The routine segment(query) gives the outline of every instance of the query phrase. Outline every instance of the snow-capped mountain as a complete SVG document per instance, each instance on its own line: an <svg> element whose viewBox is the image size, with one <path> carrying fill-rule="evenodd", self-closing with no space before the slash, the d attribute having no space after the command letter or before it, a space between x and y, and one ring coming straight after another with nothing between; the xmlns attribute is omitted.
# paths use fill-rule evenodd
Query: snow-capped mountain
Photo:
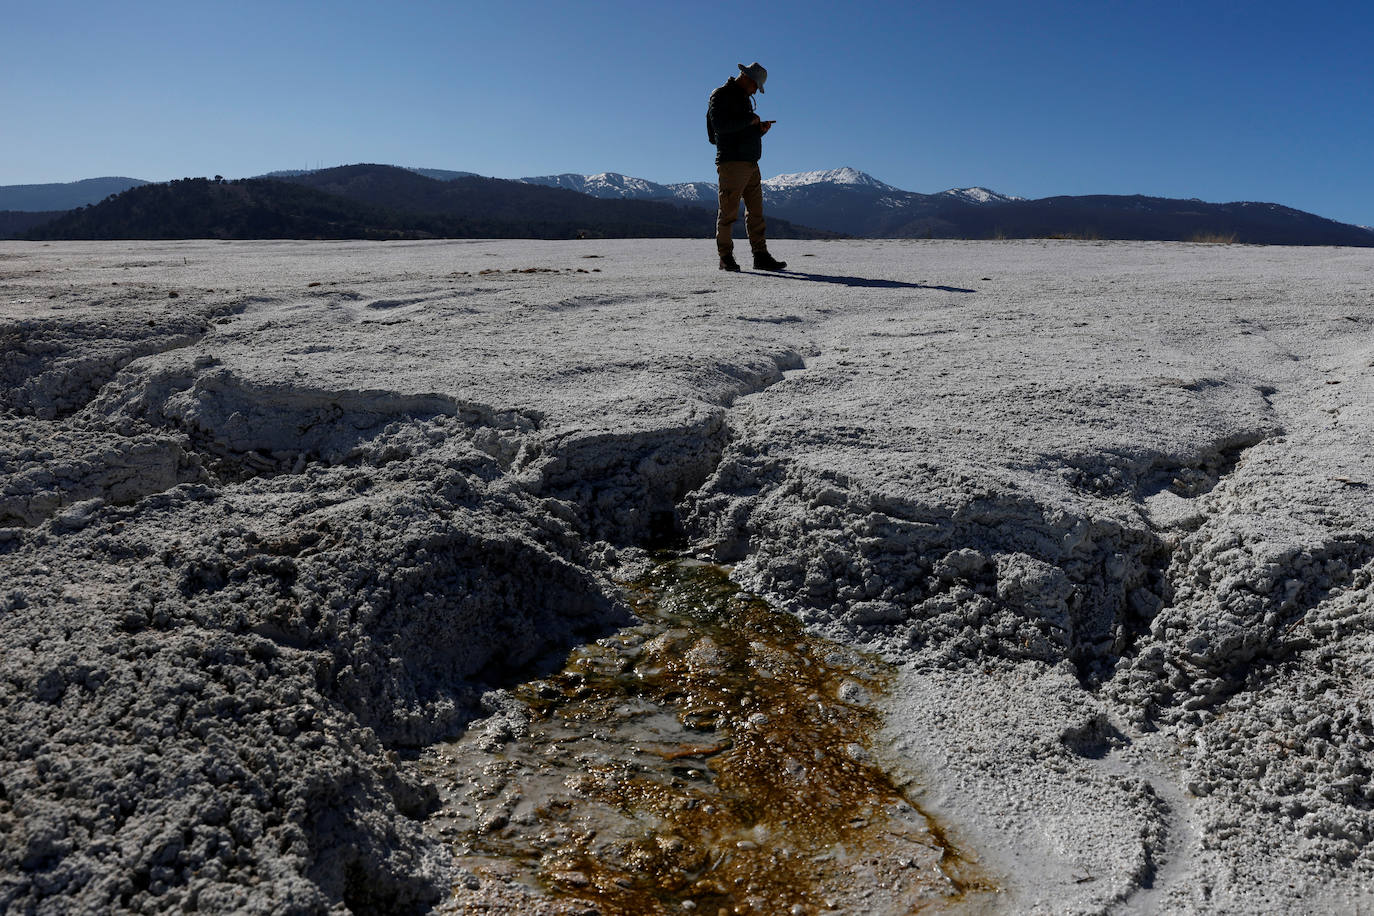
<svg viewBox="0 0 1374 916"><path fill-rule="evenodd" d="M685 203L716 203L717 189L715 184L704 182L689 182L665 185L612 172L605 172L594 175L582 175L571 173L518 179L525 183L568 189L600 198L610 198L675 201Z"/></svg>
<svg viewBox="0 0 1374 916"><path fill-rule="evenodd" d="M524 178L519 180L527 183L558 187L602 198L638 198L661 195L664 186L642 179L609 172L604 172L594 175L581 175L572 173Z"/></svg>
<svg viewBox="0 0 1374 916"><path fill-rule="evenodd" d="M979 187L954 189L935 194L910 192L884 182L860 170L847 166L838 168L777 175L762 181L766 211L771 215L818 228L862 236L889 233L904 234L906 225L946 206L993 206L1021 199ZM597 197L665 201L713 208L717 200L717 186L709 181L662 184L609 172L592 175L570 173L519 179L523 182L567 189Z"/></svg>
<svg viewBox="0 0 1374 916"><path fill-rule="evenodd" d="M567 189L602 198L618 198L674 201L714 205L717 198L717 185L706 181L663 184L612 172L584 175L573 173L522 178L523 182ZM830 190L882 195L893 198L884 202L887 207L900 206L899 200L912 194L851 167L782 174L762 180L766 201L781 202L803 193L809 195ZM952 189L941 193L968 203L989 204L1022 199L979 187Z"/></svg>
<svg viewBox="0 0 1374 916"><path fill-rule="evenodd" d="M568 189L598 197L679 201L712 204L716 202L717 186L709 181L662 184L613 172L592 175L569 173L518 179L524 182ZM811 194L833 190L890 196L887 206L892 207L895 201L913 194L851 167L782 174L762 180L766 200L779 201L794 197L801 193ZM992 204L1022 199L980 187L949 189L941 194L972 204Z"/></svg>
<svg viewBox="0 0 1374 916"><path fill-rule="evenodd" d="M982 204L1004 203L1010 201L1022 200L1025 198L1009 195L1004 195L979 186L969 188L953 188L940 193L968 203Z"/></svg>
<svg viewBox="0 0 1374 916"><path fill-rule="evenodd" d="M995 206L1020 199L979 187L949 190L935 194L911 192L886 183L852 167L781 175L764 181L766 212L803 224L859 236L925 234L928 220L943 211Z"/></svg>
<svg viewBox="0 0 1374 916"><path fill-rule="evenodd" d="M900 189L882 182L870 175L850 167L835 169L777 175L762 182L765 189L775 192L784 192L817 185L869 190L904 193Z"/></svg>

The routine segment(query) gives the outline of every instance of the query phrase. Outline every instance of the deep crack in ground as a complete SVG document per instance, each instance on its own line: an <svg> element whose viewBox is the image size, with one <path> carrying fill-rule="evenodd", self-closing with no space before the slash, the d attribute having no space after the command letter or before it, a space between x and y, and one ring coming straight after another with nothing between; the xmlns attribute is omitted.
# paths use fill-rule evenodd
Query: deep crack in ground
<svg viewBox="0 0 1374 916"><path fill-rule="evenodd" d="M529 895L546 906L580 902L607 916L679 913L685 909L740 914L843 912L877 914L932 912L996 891L990 879L964 858L939 825L909 801L874 760L869 748L878 717L872 706L892 675L878 659L804 633L797 621L732 585L723 569L687 559L662 557L651 570L625 586L640 622L573 652L562 672L519 685L492 719L475 725L463 738L431 747L416 763L442 801L426 829L444 840L470 874L444 909L467 913L492 912L491 881L505 894Z"/></svg>

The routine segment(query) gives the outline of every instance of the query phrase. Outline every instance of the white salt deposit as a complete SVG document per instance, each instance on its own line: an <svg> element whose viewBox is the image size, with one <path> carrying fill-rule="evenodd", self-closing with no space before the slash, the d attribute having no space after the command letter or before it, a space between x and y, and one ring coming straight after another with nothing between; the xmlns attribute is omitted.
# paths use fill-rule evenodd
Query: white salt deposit
<svg viewBox="0 0 1374 916"><path fill-rule="evenodd" d="M626 618L609 578L633 548L673 527L822 634L875 649L902 666L880 753L1002 887L1008 912L1356 912L1374 878L1374 383L1369 250L1055 242L779 242L792 274L718 273L709 241L0 244L0 910L311 912L341 906L364 912L438 903L463 870L418 827L434 796L396 752L460 733L511 668L607 632Z"/></svg>

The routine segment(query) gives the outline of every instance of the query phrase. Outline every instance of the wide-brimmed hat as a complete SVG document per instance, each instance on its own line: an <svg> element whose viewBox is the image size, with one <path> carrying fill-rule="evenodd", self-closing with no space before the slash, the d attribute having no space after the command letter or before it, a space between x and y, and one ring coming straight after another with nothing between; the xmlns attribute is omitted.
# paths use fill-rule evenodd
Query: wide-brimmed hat
<svg viewBox="0 0 1374 916"><path fill-rule="evenodd" d="M737 65L742 74L746 75L757 85L759 92L764 92L764 84L767 78L767 70L757 62L747 66L738 63Z"/></svg>

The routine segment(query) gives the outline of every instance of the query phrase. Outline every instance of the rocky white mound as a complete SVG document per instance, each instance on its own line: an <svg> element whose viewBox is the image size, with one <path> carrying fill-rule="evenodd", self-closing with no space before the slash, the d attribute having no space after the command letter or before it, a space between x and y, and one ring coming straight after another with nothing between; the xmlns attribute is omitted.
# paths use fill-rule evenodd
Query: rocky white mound
<svg viewBox="0 0 1374 916"><path fill-rule="evenodd" d="M441 902L461 868L418 828L434 797L399 753L462 731L516 670L625 621L609 575L641 545L677 533L735 565L735 576L833 638L873 647L904 667L890 701L886 755L1002 883L1014 912L1355 910L1374 876L1374 408L1368 251L1117 243L806 242L778 250L793 274L719 274L708 242L1 244L0 260L0 911L397 911Z"/></svg>

